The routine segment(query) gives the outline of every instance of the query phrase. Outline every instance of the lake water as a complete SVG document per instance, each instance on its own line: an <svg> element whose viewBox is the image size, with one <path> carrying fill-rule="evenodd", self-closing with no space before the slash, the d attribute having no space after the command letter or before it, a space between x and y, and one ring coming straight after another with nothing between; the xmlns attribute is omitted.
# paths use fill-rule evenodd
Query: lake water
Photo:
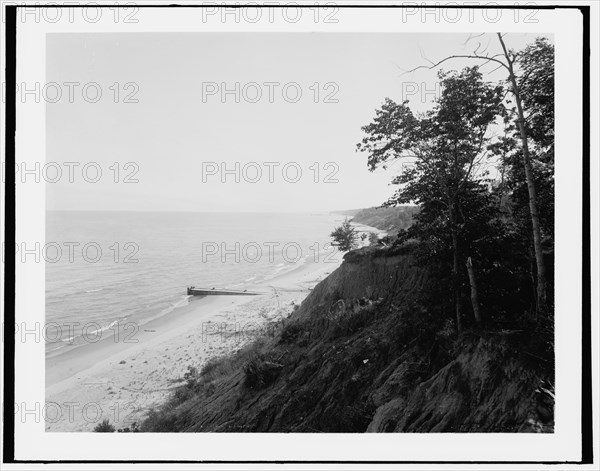
<svg viewBox="0 0 600 471"><path fill-rule="evenodd" d="M248 289L266 285L277 275L293 269L310 259L341 259L341 254L328 244L330 231L343 220L342 216L326 214L214 213L107 212L48 211L46 223L46 353L53 354L64 348L72 347L89 341L103 332L130 323L140 325L159 316L168 315L188 302L187 286Z"/></svg>

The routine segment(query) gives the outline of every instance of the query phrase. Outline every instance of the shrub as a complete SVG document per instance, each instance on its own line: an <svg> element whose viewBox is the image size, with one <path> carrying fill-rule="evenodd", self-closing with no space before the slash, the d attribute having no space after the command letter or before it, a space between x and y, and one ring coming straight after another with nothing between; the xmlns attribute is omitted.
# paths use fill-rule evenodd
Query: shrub
<svg viewBox="0 0 600 471"><path fill-rule="evenodd" d="M337 246L339 251L346 252L355 249L358 245L357 241L359 237L358 233L351 224L349 220L346 218L342 225L334 229L334 230L330 235L333 240L332 246Z"/></svg>
<svg viewBox="0 0 600 471"><path fill-rule="evenodd" d="M261 388L272 384L278 376L283 365L272 361L263 355L257 354L252 357L244 366L245 381L244 385L250 388Z"/></svg>
<svg viewBox="0 0 600 471"><path fill-rule="evenodd" d="M330 323L325 333L326 338L333 339L352 335L373 322L375 320L377 312L377 306L369 300L356 300L356 302L348 305L342 304L338 311L332 319L334 322Z"/></svg>
<svg viewBox="0 0 600 471"><path fill-rule="evenodd" d="M226 355L224 356L219 356L211 358L206 362L201 371L198 379L204 383L215 381L215 380L229 375L235 370L235 366L233 363L234 358L230 355Z"/></svg>
<svg viewBox="0 0 600 471"><path fill-rule="evenodd" d="M176 404L180 404L186 401L195 396L195 391L197 387L196 383L188 383L187 385L177 388L174 392L171 399L174 405Z"/></svg>
<svg viewBox="0 0 600 471"><path fill-rule="evenodd" d="M95 428L94 427L94 432L115 432L115 427L111 424L110 424L108 419L104 419L101 423L97 424Z"/></svg>
<svg viewBox="0 0 600 471"><path fill-rule="evenodd" d="M283 328L281 332L280 339L281 343L291 343L297 339L303 332L304 330L300 324L296 322L286 323Z"/></svg>
<svg viewBox="0 0 600 471"><path fill-rule="evenodd" d="M369 238L369 242L371 246L374 246L379 244L379 239L378 234L374 232L370 232L368 238Z"/></svg>
<svg viewBox="0 0 600 471"><path fill-rule="evenodd" d="M171 410L166 411L160 410L161 411L151 410L143 423L141 429L142 432L162 432L166 433L179 431L177 425L177 415Z"/></svg>

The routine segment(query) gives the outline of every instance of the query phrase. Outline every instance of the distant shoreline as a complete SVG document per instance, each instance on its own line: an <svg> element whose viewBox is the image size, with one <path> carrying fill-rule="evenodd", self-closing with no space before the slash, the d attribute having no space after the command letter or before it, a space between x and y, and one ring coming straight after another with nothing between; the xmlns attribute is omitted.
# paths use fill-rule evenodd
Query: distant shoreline
<svg viewBox="0 0 600 471"><path fill-rule="evenodd" d="M412 224L414 214L418 211L418 207L413 205L398 205L400 206L370 207L370 208L340 211L331 212L333 214L349 218L352 223L356 224L365 225L369 227L375 228L388 234L394 231L398 231L406 229Z"/></svg>

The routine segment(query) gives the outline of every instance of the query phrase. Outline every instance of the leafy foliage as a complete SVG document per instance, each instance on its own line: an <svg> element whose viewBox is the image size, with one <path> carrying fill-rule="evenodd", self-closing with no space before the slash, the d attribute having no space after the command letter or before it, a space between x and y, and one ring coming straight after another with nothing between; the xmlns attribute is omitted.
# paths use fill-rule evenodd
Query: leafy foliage
<svg viewBox="0 0 600 471"><path fill-rule="evenodd" d="M418 116L414 115L406 102L399 105L388 99L381 110L377 111L374 122L362 128L368 134L357 148L369 154L369 168L392 159L415 157L415 165L405 170L391 182L400 187L386 205L418 204L421 210L415 217L415 222L402 237L419 239L425 244L426 250L432 257L453 260L452 274L454 279L455 302L460 303L463 259L465 254L472 254L475 242L481 238L493 219L493 200L489 192L485 172L480 170L490 139L488 129L505 112L502 102L503 86L485 83L477 66L459 72L439 73L443 91L432 110Z"/></svg>
<svg viewBox="0 0 600 471"><path fill-rule="evenodd" d="M490 322L527 322L534 310L535 287L533 281L535 267L527 187L515 107L506 91L510 83L486 84L478 67L468 67L459 72L439 72L442 92L432 109L420 114L414 113L407 102L397 103L387 97L370 124L361 128L366 134L356 149L367 154L368 169L386 168L392 160L409 158L415 163L391 180L399 188L384 205L415 204L419 207L412 225L399 233L395 244L403 244L410 240L421 241L415 252L420 262L429 266L439 282L439 292L432 296L432 304L441 303L442 312L467 311L469 286L464 262L468 256L474 260L482 306ZM540 38L520 51L512 52L518 72L518 85L524 108L535 185L538 198L538 209L545 249L549 254L553 251L554 208L554 47L545 39ZM490 178L489 167L498 170L496 178Z"/></svg>
<svg viewBox="0 0 600 471"><path fill-rule="evenodd" d="M347 217L342 224L343 225L336 227L330 235L334 241L332 245L337 246L339 251L345 252L354 249L358 247L358 243L359 235L350 222Z"/></svg>
<svg viewBox="0 0 600 471"><path fill-rule="evenodd" d="M544 38L537 38L534 43L529 45L517 54L517 62L521 70L519 81L519 89L527 115L526 127L528 135L535 143L543 148L553 148L554 142L554 47Z"/></svg>

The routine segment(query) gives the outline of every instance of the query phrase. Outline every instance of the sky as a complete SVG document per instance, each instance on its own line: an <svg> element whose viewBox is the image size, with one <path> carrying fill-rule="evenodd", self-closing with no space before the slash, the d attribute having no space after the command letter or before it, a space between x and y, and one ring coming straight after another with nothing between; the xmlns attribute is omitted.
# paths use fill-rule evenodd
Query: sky
<svg viewBox="0 0 600 471"><path fill-rule="evenodd" d="M46 104L46 162L56 162L64 172L57 182L47 184L47 210L311 212L379 206L395 192L389 183L401 169L401 162L369 173L366 155L355 150L363 135L360 127L369 124L386 97L399 101L407 98L416 112L430 108L437 89L435 70L405 71L452 54L461 54L474 49L473 43L464 44L469 34L324 33L84 33L80 34L47 34L46 83L56 83L62 96ZM518 49L533 41L536 35L516 34L505 37L509 47ZM457 70L474 62L459 59L445 65L444 70ZM499 50L493 35L478 39L494 53ZM489 75L491 81L503 79L501 70Z"/></svg>

